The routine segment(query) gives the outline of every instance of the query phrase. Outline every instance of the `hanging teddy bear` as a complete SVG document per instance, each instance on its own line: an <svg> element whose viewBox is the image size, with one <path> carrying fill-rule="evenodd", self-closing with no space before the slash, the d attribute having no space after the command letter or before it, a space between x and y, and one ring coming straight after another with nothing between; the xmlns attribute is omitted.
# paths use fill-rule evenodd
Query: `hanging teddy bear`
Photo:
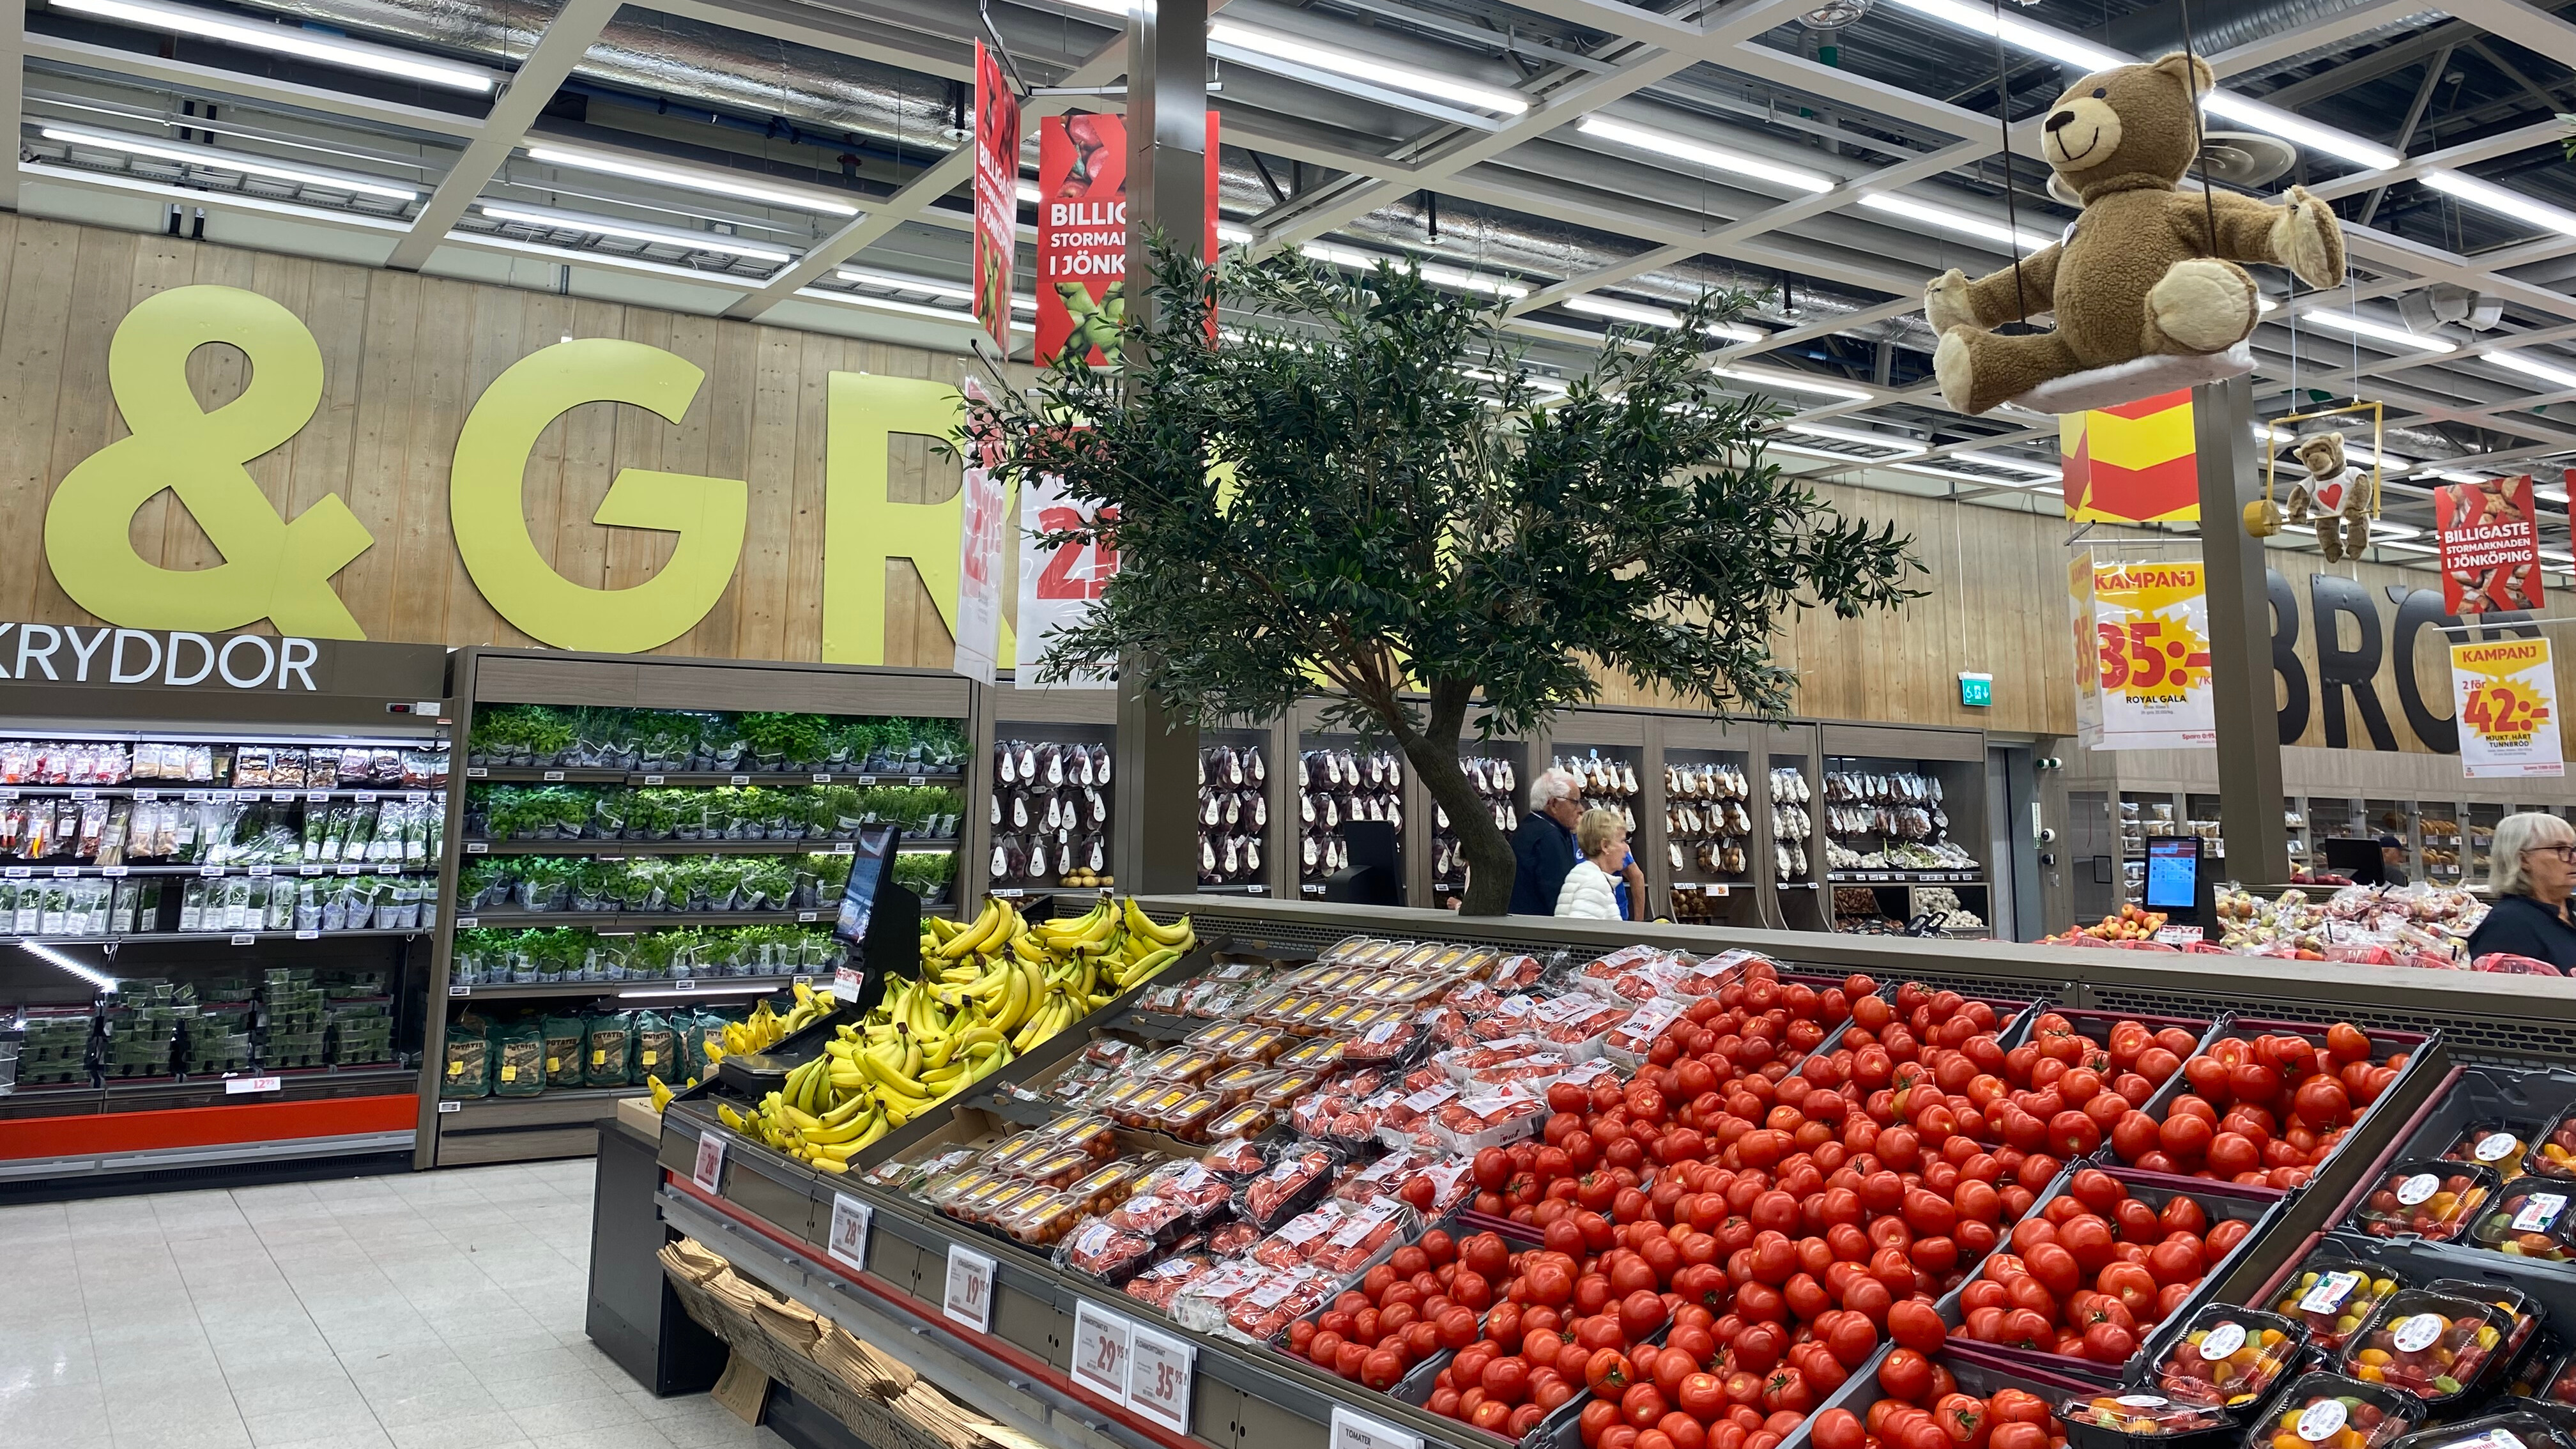
<svg viewBox="0 0 2576 1449"><path fill-rule="evenodd" d="M2019 265L1972 281L1955 268L1926 285L1926 317L1940 337L1934 368L1945 400L1958 411L1975 415L2055 381L2160 355L2219 359L2251 334L2259 314L2258 289L2238 261L2283 264L2312 287L2337 285L2344 274L2344 242L2332 208L2295 185L2281 206L2222 191L2192 195L2176 188L2196 157L2195 103L2215 82L2207 64L2178 53L2085 76L2060 96L2044 123L2044 150L2051 167L2083 199L2083 210L2063 240L2026 256ZM2140 382L2123 371L2050 401L2057 412L2131 401ZM2054 331L2002 336L1988 329L2054 311ZM2243 371L2240 366L2209 369L2203 381Z"/></svg>
<svg viewBox="0 0 2576 1449"><path fill-rule="evenodd" d="M2293 450L2309 475L2293 486L2284 506L2285 521L2292 523L2313 521L2323 557L2330 562L2359 558L2369 544L2369 503L2359 470L2347 466L2342 436L2335 432L2320 432L2300 439Z"/></svg>

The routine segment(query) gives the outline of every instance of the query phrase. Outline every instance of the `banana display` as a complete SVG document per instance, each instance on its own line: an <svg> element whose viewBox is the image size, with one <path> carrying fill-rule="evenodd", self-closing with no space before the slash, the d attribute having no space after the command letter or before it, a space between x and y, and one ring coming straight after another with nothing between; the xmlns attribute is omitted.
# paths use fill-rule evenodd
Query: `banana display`
<svg viewBox="0 0 2576 1449"><path fill-rule="evenodd" d="M748 1114L719 1103L718 1114L728 1127L825 1171L844 1172L854 1154L956 1092L963 1090L1190 952L1197 940L1186 916L1171 925L1156 924L1132 900L1103 898L1083 917L1032 924L1002 899L988 899L982 914L968 925L930 917L922 937L922 977L889 979L884 997L862 1024L842 1024L822 1054L796 1068ZM758 1050L830 1010L833 1002L800 985L796 1010L744 1035L749 1047L735 1047L729 1027L725 1050Z"/></svg>
<svg viewBox="0 0 2576 1449"><path fill-rule="evenodd" d="M744 1022L725 1024L720 1039L710 1038L703 1049L710 1070L728 1054L759 1052L791 1035L833 1009L834 1001L801 983L795 987L796 1004L784 1019L775 1014L766 998L757 1003ZM656 1075L647 1075L655 1113L665 1110L677 1091ZM699 1077L691 1075L683 1087L695 1087Z"/></svg>

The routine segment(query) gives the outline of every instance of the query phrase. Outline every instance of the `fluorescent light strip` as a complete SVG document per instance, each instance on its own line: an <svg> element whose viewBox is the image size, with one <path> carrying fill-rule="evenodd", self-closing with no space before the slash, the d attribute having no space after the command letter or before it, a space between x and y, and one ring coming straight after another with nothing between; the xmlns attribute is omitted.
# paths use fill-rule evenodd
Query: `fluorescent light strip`
<svg viewBox="0 0 2576 1449"><path fill-rule="evenodd" d="M974 290L963 283L949 282L906 274L879 272L859 268L843 267L835 270L839 280L855 284L919 293L971 303L975 297Z"/></svg>
<svg viewBox="0 0 2576 1449"><path fill-rule="evenodd" d="M2003 479L1980 476L1923 464L1907 463L1895 463L1888 465L1895 470L1985 487L1998 487L2020 489L2034 486Z"/></svg>
<svg viewBox="0 0 2576 1449"><path fill-rule="evenodd" d="M40 136L67 144L112 150L218 170L233 171L315 186L408 201L422 196L420 188L354 174L300 167L228 150L188 145L125 133L81 127L49 124L40 127Z"/></svg>
<svg viewBox="0 0 2576 1449"><path fill-rule="evenodd" d="M267 23L151 0L56 0L55 8L151 28L479 94L492 94L501 78L496 72L480 67L439 60L387 46L352 40L290 25Z"/></svg>
<svg viewBox="0 0 2576 1449"><path fill-rule="evenodd" d="M2373 541L2414 539L2422 536L2422 530L2412 526L2381 520L2372 520L2371 527Z"/></svg>
<svg viewBox="0 0 2576 1449"><path fill-rule="evenodd" d="M2436 548L2411 543L2392 541L2384 542L2375 537L2370 542L2369 547L2389 549L2387 550L2419 555L2432 555L2438 552Z"/></svg>
<svg viewBox="0 0 2576 1449"><path fill-rule="evenodd" d="M2374 170L2387 170L2403 164L2404 157L2377 145L2232 92L2215 89L2202 94L2202 107L2208 114L2284 139L2321 153Z"/></svg>
<svg viewBox="0 0 2576 1449"><path fill-rule="evenodd" d="M1300 243L1299 250L1302 255L1339 266L1372 271L1382 262L1400 268L1409 263L1416 267L1423 280L1436 285L1517 299L1528 295L1528 288L1488 276L1438 264L1368 252L1319 241ZM1236 228L1236 238L1248 244L1251 233ZM1219 230L1220 242L1227 241L1227 228L1221 224Z"/></svg>
<svg viewBox="0 0 2576 1449"><path fill-rule="evenodd" d="M2435 353L2449 353L2457 350L2456 344L2436 337L2428 337L2399 326L2355 315L2323 310L2314 310L2298 314L2303 319L2348 334L2390 343L2397 346Z"/></svg>
<svg viewBox="0 0 2576 1449"><path fill-rule="evenodd" d="M2494 211L2564 235L2576 236L2576 214L2459 172L2435 170L2424 173L2417 178L2427 186Z"/></svg>
<svg viewBox="0 0 2576 1449"><path fill-rule="evenodd" d="M2090 44L2071 34L1996 14L1958 0L1898 0L1908 8L1980 35L2002 38L2006 43L2089 72L2129 63L2129 57Z"/></svg>
<svg viewBox="0 0 2576 1449"><path fill-rule="evenodd" d="M1924 203L1905 196L1887 193L1873 193L1860 198L1863 207L1898 215L1946 230L2008 245L2018 245L2023 251L2036 251L2055 242L2055 237L2014 230L2006 225L1968 214Z"/></svg>
<svg viewBox="0 0 2576 1449"><path fill-rule="evenodd" d="M790 989L778 984L751 986L734 986L716 985L687 989L652 989L619 991L616 995L618 999L637 999L694 996L768 994Z"/></svg>
<svg viewBox="0 0 2576 1449"><path fill-rule="evenodd" d="M2484 354L2485 360L2495 364L2553 384L2562 389L2576 389L2576 368L2555 365L2514 350L2499 350Z"/></svg>
<svg viewBox="0 0 2576 1449"><path fill-rule="evenodd" d="M857 205L785 188L769 186L715 169L665 163L541 142L525 144L527 156L538 162L668 185L708 194L833 215L856 216L861 211Z"/></svg>
<svg viewBox="0 0 2576 1449"><path fill-rule="evenodd" d="M1548 398L1565 396L1569 390L1566 384L1553 379L1532 375L1525 375L1524 380L1533 390ZM1477 380L1501 385L1507 381L1504 375L1489 369L1477 367L1460 368L1461 374Z"/></svg>
<svg viewBox="0 0 2576 1449"><path fill-rule="evenodd" d="M2576 565L2576 554L2543 548L2536 551L2538 556L2543 559L2562 564Z"/></svg>
<svg viewBox="0 0 2576 1449"><path fill-rule="evenodd" d="M1669 329L1680 325L1681 317L1669 309L1584 295L1565 298L1562 304L1569 310L1612 320Z"/></svg>
<svg viewBox="0 0 2576 1449"><path fill-rule="evenodd" d="M1513 91L1483 85L1407 66L1394 65L1328 46L1226 20L1216 20L1208 26L1207 40L1262 56L1494 112L1517 115L1529 110L1529 99Z"/></svg>
<svg viewBox="0 0 2576 1449"><path fill-rule="evenodd" d="M616 237L654 245L667 245L781 264L794 260L794 253L778 247L742 241L733 237L620 221L594 215L488 202L477 202L479 212L496 220Z"/></svg>
<svg viewBox="0 0 2576 1449"><path fill-rule="evenodd" d="M1713 370L1715 375L1756 387L1772 387L1860 401L1870 400L1874 395L1867 391L1799 374L1765 369L1722 368Z"/></svg>
<svg viewBox="0 0 2576 1449"><path fill-rule="evenodd" d="M1596 114L1587 114L1577 118L1577 131L1668 157L1686 160L1723 171L1815 194L1830 190L1835 183L1831 177L1759 159L1669 132L1633 125Z"/></svg>
<svg viewBox="0 0 2576 1449"><path fill-rule="evenodd" d="M1217 226L1217 235L1221 245L1249 245L1254 239L1253 233L1248 229L1221 222Z"/></svg>
<svg viewBox="0 0 2576 1449"><path fill-rule="evenodd" d="M66 972L86 980L101 990L112 990L117 984L116 979L72 958L53 947L38 943L22 941L19 945L21 949Z"/></svg>
<svg viewBox="0 0 2576 1449"><path fill-rule="evenodd" d="M2569 495L2565 490L2535 486L2534 495L2536 500L2562 505L2570 503Z"/></svg>
<svg viewBox="0 0 2576 1449"><path fill-rule="evenodd" d="M799 289L795 295L808 299L971 326L982 325L971 311L938 307L896 299L809 287ZM1014 295L1011 301L1015 312L1035 312L1038 307L1034 298Z"/></svg>
<svg viewBox="0 0 2576 1449"><path fill-rule="evenodd" d="M1809 436L1823 437L1894 450L1901 456L1917 456L1928 451L1923 445L1899 436L1826 425L1783 421L1779 426L1781 430Z"/></svg>
<svg viewBox="0 0 2576 1449"><path fill-rule="evenodd" d="M1043 194L1038 185L1022 178L1017 184L1016 192L1018 201L1029 204L1037 204L1043 201Z"/></svg>
<svg viewBox="0 0 2576 1449"><path fill-rule="evenodd" d="M1992 467L2024 472L2054 482L2063 478L2062 464L2057 466L2047 466L2000 454L1984 452L1968 452L1956 455L1960 461L1973 462Z"/></svg>

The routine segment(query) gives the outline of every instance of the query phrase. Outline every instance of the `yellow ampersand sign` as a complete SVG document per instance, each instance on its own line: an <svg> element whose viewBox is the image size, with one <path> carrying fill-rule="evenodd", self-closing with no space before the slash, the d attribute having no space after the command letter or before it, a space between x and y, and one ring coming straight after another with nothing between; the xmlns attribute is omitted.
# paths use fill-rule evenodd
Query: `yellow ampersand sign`
<svg viewBox="0 0 2576 1449"><path fill-rule="evenodd" d="M681 421L704 378L703 371L678 355L640 343L593 337L548 346L506 369L478 399L458 439L450 482L451 520L461 558L487 603L526 634L560 648L610 653L646 652L687 632L717 603L738 564L747 531L748 490L746 481L628 468L619 470L592 521L602 525L672 532L679 535L670 558L651 579L629 588L601 589L567 580L549 563L530 536L522 502L526 466L542 432L561 414L584 403L606 401L642 406L675 424Z"/></svg>
<svg viewBox="0 0 2576 1449"><path fill-rule="evenodd" d="M51 570L68 596L95 617L128 627L208 631L238 628L266 617L285 635L366 638L329 581L374 542L337 493L326 495L289 523L243 466L292 438L313 415L321 395L324 366L311 332L281 304L249 291L199 284L159 293L134 308L117 328L109 355L109 386L131 434L86 458L65 477L47 505L44 539ZM173 490L225 561L205 569L166 569L139 556L129 533L136 510L165 487ZM201 407L186 377L187 361L197 347L213 342L231 343L251 360L251 377L241 396L209 413Z"/></svg>

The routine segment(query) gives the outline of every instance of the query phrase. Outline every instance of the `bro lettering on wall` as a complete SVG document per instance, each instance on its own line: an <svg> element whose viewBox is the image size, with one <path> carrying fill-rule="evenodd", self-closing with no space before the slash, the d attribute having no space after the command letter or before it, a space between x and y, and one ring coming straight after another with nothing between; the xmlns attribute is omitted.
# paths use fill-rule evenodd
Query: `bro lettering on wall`
<svg viewBox="0 0 2576 1449"><path fill-rule="evenodd" d="M2473 631L2444 633L2463 621L2445 614L2439 587L2414 587L2396 570L2374 568L2375 584L2320 570L2296 582L2275 568L2266 572L2272 617L2271 651L2276 685L2278 736L2281 744L2321 744L2325 747L2458 754L2460 747L2448 659L2449 643L2542 635L2524 613L2482 615Z"/></svg>
<svg viewBox="0 0 2576 1449"><path fill-rule="evenodd" d="M42 554L56 585L92 618L131 629L215 632L266 623L285 635L332 640L368 637L332 582L373 549L417 547L417 540L376 536L334 487L287 516L247 467L312 426L329 382L314 331L278 300L233 286L187 285L150 295L121 318L107 352L106 383L128 434L88 454L64 475L44 507ZM485 603L512 627L555 648L601 652L645 652L687 635L724 597L750 549L784 547L756 531L750 484L743 478L620 466L590 523L668 536L668 555L642 580L614 588L558 571L522 494L531 459L551 425L586 403L613 403L678 426L700 399L705 370L671 350L622 338L583 336L540 347L512 363L475 397L454 433L443 504L456 559ZM889 499L889 444L900 435L945 439L961 414L957 389L932 380L832 370L822 388L820 497L790 524L821 532L820 658L868 664L884 659L887 560L908 559L952 629L961 513L958 499L900 504ZM145 557L134 544L137 512L167 489L221 557L212 567L172 568ZM250 374L238 395L207 408L189 377L190 356L211 343L240 349Z"/></svg>

